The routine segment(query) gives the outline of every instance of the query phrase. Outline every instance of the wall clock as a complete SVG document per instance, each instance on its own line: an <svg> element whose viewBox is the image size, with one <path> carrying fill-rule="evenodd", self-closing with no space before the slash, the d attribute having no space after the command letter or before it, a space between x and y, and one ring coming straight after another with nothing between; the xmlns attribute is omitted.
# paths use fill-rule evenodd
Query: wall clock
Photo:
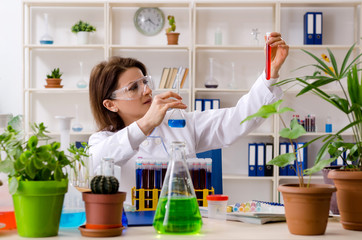
<svg viewBox="0 0 362 240"><path fill-rule="evenodd" d="M134 23L137 30L142 34L148 36L153 36L157 34L163 29L165 22L165 18L163 12L159 8L149 7L145 7L143 8L139 8L136 12L134 16Z"/></svg>

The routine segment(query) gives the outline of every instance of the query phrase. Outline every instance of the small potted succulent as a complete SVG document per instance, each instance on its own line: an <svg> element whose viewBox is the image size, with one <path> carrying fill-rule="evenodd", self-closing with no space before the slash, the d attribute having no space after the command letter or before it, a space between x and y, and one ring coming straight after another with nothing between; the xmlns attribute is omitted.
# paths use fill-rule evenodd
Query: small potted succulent
<svg viewBox="0 0 362 240"><path fill-rule="evenodd" d="M46 75L47 78L46 79L47 85L44 86L47 88L61 88L64 86L60 84L62 80L61 78L62 74L61 72L60 74L60 69L58 68L54 68L51 72L51 73Z"/></svg>
<svg viewBox="0 0 362 240"><path fill-rule="evenodd" d="M88 23L81 20L80 20L72 26L71 31L76 34L77 34L77 43L80 44L88 44L89 42L89 33L97 31L96 30L96 28Z"/></svg>
<svg viewBox="0 0 362 240"><path fill-rule="evenodd" d="M83 192L82 196L85 203L86 220L86 224L78 228L83 236L99 236L97 237L116 236L121 235L124 228L122 225L122 219L123 203L126 197L126 192L118 192L119 184L118 179L112 176L97 175L92 180L90 184L91 192Z"/></svg>
<svg viewBox="0 0 362 240"><path fill-rule="evenodd" d="M174 16L170 15L168 15L167 20L168 18L168 22L170 26L171 27L166 28L166 32L168 43L168 45L176 45L178 44L178 40L180 33L175 32L176 28L175 20Z"/></svg>

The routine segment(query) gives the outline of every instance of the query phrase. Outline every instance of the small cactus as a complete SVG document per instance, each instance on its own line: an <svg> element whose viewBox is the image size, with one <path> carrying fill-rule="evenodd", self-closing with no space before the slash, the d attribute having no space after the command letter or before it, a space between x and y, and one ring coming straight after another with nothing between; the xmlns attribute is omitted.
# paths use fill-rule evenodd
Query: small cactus
<svg viewBox="0 0 362 240"><path fill-rule="evenodd" d="M92 193L99 194L114 194L118 192L119 184L118 180L113 176L108 176L98 175L94 177L91 182L91 187Z"/></svg>
<svg viewBox="0 0 362 240"><path fill-rule="evenodd" d="M175 20L174 16L170 15L169 14L167 18L170 26L170 27L166 29L166 33L175 32L176 28Z"/></svg>

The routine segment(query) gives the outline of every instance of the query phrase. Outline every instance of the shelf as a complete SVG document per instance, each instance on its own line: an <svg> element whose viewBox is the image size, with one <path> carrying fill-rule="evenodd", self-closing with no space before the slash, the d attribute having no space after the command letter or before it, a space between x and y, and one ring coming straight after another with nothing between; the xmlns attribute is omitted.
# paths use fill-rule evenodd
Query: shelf
<svg viewBox="0 0 362 240"><path fill-rule="evenodd" d="M323 132L308 132L301 137L309 136L313 136L316 137L328 134L335 134L336 132L329 133ZM355 135L351 132L347 132L349 133L345 133L339 134L342 136L351 136ZM282 138L281 135L280 138Z"/></svg>
<svg viewBox="0 0 362 240"><path fill-rule="evenodd" d="M322 49L324 50L328 48L331 49L344 49L348 50L351 46L352 45L291 45L289 46L291 50L300 49L317 50ZM355 50L357 50L358 46L357 44L355 47Z"/></svg>
<svg viewBox="0 0 362 240"><path fill-rule="evenodd" d="M109 47L112 49L124 49L147 50L173 50L171 51L178 50L187 50L187 51L191 49L189 46L185 45L110 45Z"/></svg>
<svg viewBox="0 0 362 240"><path fill-rule="evenodd" d="M279 181L280 180L289 179L293 179L298 180L298 177L296 176L278 176ZM315 180L322 180L323 178L323 176L321 175L315 175L310 179ZM304 181L306 184L307 180L308 182L309 176L304 176Z"/></svg>
<svg viewBox="0 0 362 240"><path fill-rule="evenodd" d="M348 0L344 1L336 0L322 1L308 0L300 1L296 1L290 0L292 1L285 2L281 2L281 7L299 7L297 8L304 7L304 8L311 7L356 7L361 4L361 1L357 0Z"/></svg>
<svg viewBox="0 0 362 240"><path fill-rule="evenodd" d="M87 131L75 132L71 130L70 131L70 136L89 136L93 134L94 133L96 132L94 131ZM53 137L56 136L60 136L60 132L51 132L46 135L53 136Z"/></svg>
<svg viewBox="0 0 362 240"><path fill-rule="evenodd" d="M176 0L171 2L169 1L160 0L152 2L136 1L118 0L110 0L109 3L110 7L155 7L162 8L167 7L188 8L190 3L186 1L182 1Z"/></svg>
<svg viewBox="0 0 362 240"><path fill-rule="evenodd" d="M89 89L88 88L84 89L62 89L64 88L56 89L58 88L50 89L45 89L32 88L28 89L24 89L25 92L33 93L48 94L52 94L56 93L56 94L77 93L87 94L89 93Z"/></svg>
<svg viewBox="0 0 362 240"><path fill-rule="evenodd" d="M265 48L262 46L254 46L236 45L195 45L195 49L198 50L257 50L261 51Z"/></svg>
<svg viewBox="0 0 362 240"><path fill-rule="evenodd" d="M175 92L178 90L176 89L157 89L152 91L156 93L161 93L170 91ZM182 94L183 92L184 94L187 93L185 94L189 93L189 90L187 89L180 89L180 93Z"/></svg>
<svg viewBox="0 0 362 240"><path fill-rule="evenodd" d="M58 49L66 49L75 50L92 49L104 49L105 47L104 45L100 44L94 44L76 45L55 45L53 44L49 45L31 44L27 44L23 46L26 48L33 49L49 49L53 50Z"/></svg>
<svg viewBox="0 0 362 240"><path fill-rule="evenodd" d="M28 0L24 0L23 3L31 7L85 7L83 6L90 7L103 7L105 3L104 1L83 2L68 2L60 0L49 1L45 1L39 0L41 1Z"/></svg>
<svg viewBox="0 0 362 240"><path fill-rule="evenodd" d="M222 180L250 180L267 181L274 181L274 177L273 176L267 177L250 177L246 175L230 174L223 174L222 178L224 179Z"/></svg>
<svg viewBox="0 0 362 240"><path fill-rule="evenodd" d="M242 93L248 92L251 90L249 89L230 89L208 88L195 88L195 93L200 92L217 92L226 93L230 92L239 93L237 92Z"/></svg>
<svg viewBox="0 0 362 240"><path fill-rule="evenodd" d="M268 136L273 137L276 135L273 133L254 133L252 132L247 135L249 136Z"/></svg>

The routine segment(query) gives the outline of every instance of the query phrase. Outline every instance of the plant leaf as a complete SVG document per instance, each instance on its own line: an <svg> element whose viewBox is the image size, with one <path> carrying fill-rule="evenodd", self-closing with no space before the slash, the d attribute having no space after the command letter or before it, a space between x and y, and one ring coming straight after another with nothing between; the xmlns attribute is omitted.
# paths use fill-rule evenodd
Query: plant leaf
<svg viewBox="0 0 362 240"><path fill-rule="evenodd" d="M321 160L312 167L304 170L303 173L307 175L312 175L310 174L316 173L320 171L329 164L337 159L337 157L333 157L335 158L325 159L326 160Z"/></svg>
<svg viewBox="0 0 362 240"><path fill-rule="evenodd" d="M9 192L11 195L15 194L17 190L19 185L18 180L16 177L12 177L11 179L10 177L9 188Z"/></svg>
<svg viewBox="0 0 362 240"><path fill-rule="evenodd" d="M265 105L262 106L256 113L249 116L243 120L240 124L257 117L267 118L274 114L278 114L283 113L289 111L294 111L293 109L286 107L284 107L278 111L279 104L280 105L283 101L284 100L279 100L271 104Z"/></svg>
<svg viewBox="0 0 362 240"><path fill-rule="evenodd" d="M285 128L283 129L279 132L280 136L286 138L291 139L295 139L299 138L299 137L304 135L306 132L303 126L301 126L298 122L296 118L293 118L290 125L290 128Z"/></svg>
<svg viewBox="0 0 362 240"><path fill-rule="evenodd" d="M283 167L287 165L295 160L296 160L295 155L294 153L286 153L281 155L280 155L276 157L267 163L267 165L275 165L279 167Z"/></svg>

